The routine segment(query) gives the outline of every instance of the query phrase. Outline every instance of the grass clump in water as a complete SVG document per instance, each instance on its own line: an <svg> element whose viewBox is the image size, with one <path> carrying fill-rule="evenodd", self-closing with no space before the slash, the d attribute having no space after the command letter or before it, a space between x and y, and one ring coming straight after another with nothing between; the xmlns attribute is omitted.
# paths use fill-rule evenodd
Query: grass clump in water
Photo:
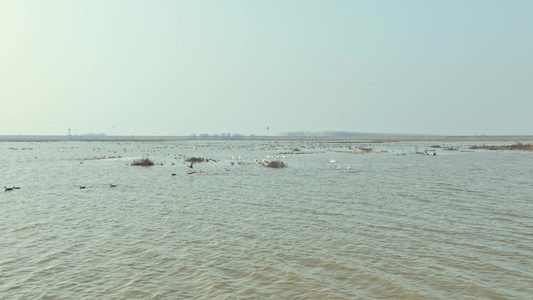
<svg viewBox="0 0 533 300"><path fill-rule="evenodd" d="M491 145L475 146L471 146L470 149L476 149L495 150L512 150L529 151L533 151L533 145L529 144L525 144L518 142L517 143L510 145L503 145L499 146Z"/></svg>
<svg viewBox="0 0 533 300"><path fill-rule="evenodd" d="M186 161L189 162L202 162L206 161L206 159L199 157L189 157L191 158L187 158Z"/></svg>
<svg viewBox="0 0 533 300"><path fill-rule="evenodd" d="M155 163L148 158L143 158L141 159L137 159L133 161L132 166L153 166L154 164Z"/></svg>
<svg viewBox="0 0 533 300"><path fill-rule="evenodd" d="M284 163L280 161L272 161L265 164L264 165L264 166L272 168L284 168L288 166Z"/></svg>

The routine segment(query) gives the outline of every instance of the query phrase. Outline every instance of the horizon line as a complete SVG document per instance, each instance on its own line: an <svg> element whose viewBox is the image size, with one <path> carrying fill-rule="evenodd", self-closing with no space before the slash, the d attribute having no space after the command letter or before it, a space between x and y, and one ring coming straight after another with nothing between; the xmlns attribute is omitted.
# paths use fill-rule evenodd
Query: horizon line
<svg viewBox="0 0 533 300"><path fill-rule="evenodd" d="M474 141L496 141L494 140L506 141L519 139L533 141L533 135L520 135L516 134L496 135L453 135L431 134L371 133L341 132L328 131L315 135L293 135L289 134L281 135L246 135L238 134L229 136L215 134L215 135L204 134L200 135L119 135L95 134L69 135L38 135L32 134L4 135L0 134L0 141L4 142L9 141L167 141L178 140L182 141L207 140L224 140L231 141L254 140L274 140L278 139L289 140L369 140L382 141L386 140L391 141L420 141L443 140L449 141L453 140ZM342 133L329 135L323 133Z"/></svg>

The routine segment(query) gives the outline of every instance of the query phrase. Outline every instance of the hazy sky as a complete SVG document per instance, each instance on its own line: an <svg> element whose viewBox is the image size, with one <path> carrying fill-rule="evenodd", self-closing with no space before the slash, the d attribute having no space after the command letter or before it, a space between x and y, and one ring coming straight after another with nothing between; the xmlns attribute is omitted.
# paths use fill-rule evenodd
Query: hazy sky
<svg viewBox="0 0 533 300"><path fill-rule="evenodd" d="M70 0L25 1L3 0L0 4L0 134L66 134L103 133L110 135L176 135L232 133L270 135L292 131L342 131L460 135L482 135L533 134L533 0L502 1L480 0L457 1L403 0L334 1L322 0L279 1L227 0L200 1Z"/></svg>

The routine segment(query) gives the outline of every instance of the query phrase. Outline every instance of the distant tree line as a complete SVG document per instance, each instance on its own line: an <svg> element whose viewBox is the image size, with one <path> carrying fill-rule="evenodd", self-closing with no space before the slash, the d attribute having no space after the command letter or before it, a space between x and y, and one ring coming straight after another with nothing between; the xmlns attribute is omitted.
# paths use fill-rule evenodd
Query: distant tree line
<svg viewBox="0 0 533 300"><path fill-rule="evenodd" d="M231 134L233 133L229 133L211 134L204 133L197 135L198 134L193 134L189 137L192 139L208 139L213 140L211 139L226 140L240 140L244 139L244 135L242 134L237 133Z"/></svg>
<svg viewBox="0 0 533 300"><path fill-rule="evenodd" d="M383 134L373 133L354 132L344 131L327 131L321 132L301 131L298 131L294 132L287 132L281 135L284 135L290 137L352 137L356 136L360 137L363 136L372 136L381 135Z"/></svg>

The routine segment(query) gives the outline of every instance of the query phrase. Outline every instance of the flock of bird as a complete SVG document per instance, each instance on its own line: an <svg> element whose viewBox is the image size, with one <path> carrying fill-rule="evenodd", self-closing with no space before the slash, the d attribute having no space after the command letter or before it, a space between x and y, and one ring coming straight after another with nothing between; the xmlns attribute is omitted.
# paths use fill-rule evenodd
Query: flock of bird
<svg viewBox="0 0 533 300"><path fill-rule="evenodd" d="M111 188L117 187L117 185L115 184L109 184ZM84 189L87 187L85 186L79 186L80 189Z"/></svg>
<svg viewBox="0 0 533 300"><path fill-rule="evenodd" d="M343 168L342 164L337 164L339 165L335 166L335 169L338 170L343 169ZM331 164L336 163L336 160L332 158L331 157L330 162ZM347 164L346 169L349 169L347 170L351 169L351 165L349 164Z"/></svg>
<svg viewBox="0 0 533 300"><path fill-rule="evenodd" d="M249 151L278 151L278 154L267 155L263 158L251 158L240 155L229 155L228 159L231 165L244 165L253 164L267 166L270 161L279 160L285 158L287 154L324 153L331 148L345 148L351 150L353 147L344 144L334 145L327 143L310 143L306 144L269 142L262 144L253 144L236 147L233 145L226 145L221 147L221 144L215 143L206 143L204 146L211 148L218 148L218 150L230 150L243 149ZM195 162L186 162L186 156L182 154L173 154L167 153L166 155L173 156L178 161L184 162L188 169L186 174L189 175L197 173L204 173L201 169L196 168ZM114 158L121 159L121 155L115 155L121 152L128 153L129 148L109 150L113 153L109 156L94 155L94 158L83 159L79 161L79 164L83 164L85 160L93 160ZM350 164L338 164L334 159L330 159L330 163L338 170L343 169L351 169ZM158 147L145 153L146 155L153 154L161 155L164 153L157 148L178 148L170 146ZM185 149L189 151L195 151L200 149L195 145L192 146L188 145ZM21 188L17 186L9 187L5 186L5 191L13 191ZM105 150L105 148L100 148L96 147L92 150L97 153ZM86 189L89 187L84 185L79 185L78 189ZM111 188L117 187L117 185L112 183L108 185ZM203 162L216 162L219 160L209 160ZM175 176L178 174L174 171L170 176ZM224 171L230 171L230 168L224 168ZM174 161L169 163L175 165ZM158 163L158 165L163 165L163 163ZM138 144L137 148L140 148Z"/></svg>
<svg viewBox="0 0 533 300"><path fill-rule="evenodd" d="M5 191L11 191L16 190L21 188L17 186L13 186L11 187L5 187ZM111 189L112 188L117 187L117 185L115 184L110 184ZM85 186L79 186L80 189L84 189L87 187Z"/></svg>
<svg viewBox="0 0 533 300"><path fill-rule="evenodd" d="M5 187L5 191L12 191L16 189L20 189L20 187L14 186L12 187Z"/></svg>

